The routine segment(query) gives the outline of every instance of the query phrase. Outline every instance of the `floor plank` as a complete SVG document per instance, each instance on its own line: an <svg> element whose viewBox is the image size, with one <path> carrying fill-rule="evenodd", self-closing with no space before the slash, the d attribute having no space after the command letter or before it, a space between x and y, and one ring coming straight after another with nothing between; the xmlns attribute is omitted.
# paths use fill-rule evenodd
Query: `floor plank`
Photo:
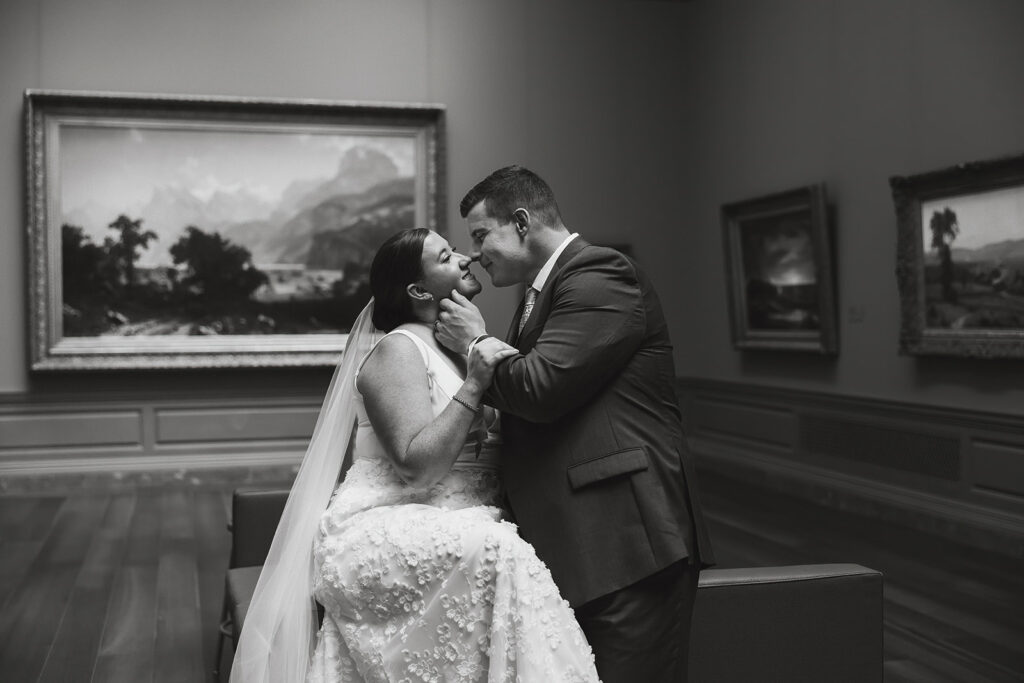
<svg viewBox="0 0 1024 683"><path fill-rule="evenodd" d="M5 606L7 601L24 579L43 545L43 540L37 541L11 541L0 543L0 607ZM1 610L6 612L6 607Z"/></svg>
<svg viewBox="0 0 1024 683"><path fill-rule="evenodd" d="M197 549L197 565L199 589L200 617L202 626L201 639L203 650L203 666L209 680L213 681L213 673L219 663L215 662L224 589L224 579L228 565L228 556L224 551L231 543L222 496L218 492L197 492L194 508Z"/></svg>
<svg viewBox="0 0 1024 683"><path fill-rule="evenodd" d="M92 677L96 683L147 683L152 680L156 635L156 606L157 560L159 545L159 529L160 499L148 489L137 492L133 513L121 566L113 581L110 598L102 622L102 635Z"/></svg>
<svg viewBox="0 0 1024 683"><path fill-rule="evenodd" d="M122 560L126 535L130 522L134 505L134 495L118 494L110 501L105 518L93 540L74 585L67 608L55 635L53 644L39 678L40 682L51 683L89 679L98 652L102 631L96 627L96 615L105 613L109 601L114 576Z"/></svg>
<svg viewBox="0 0 1024 683"><path fill-rule="evenodd" d="M192 491L173 491L162 494L160 548L157 575L157 630L154 683L193 683L204 680L197 568L197 559L192 500Z"/></svg>

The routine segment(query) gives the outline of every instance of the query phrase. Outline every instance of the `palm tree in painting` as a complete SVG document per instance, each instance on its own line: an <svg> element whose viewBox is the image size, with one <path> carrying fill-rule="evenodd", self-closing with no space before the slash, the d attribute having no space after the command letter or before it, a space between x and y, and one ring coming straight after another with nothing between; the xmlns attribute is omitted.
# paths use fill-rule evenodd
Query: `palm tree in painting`
<svg viewBox="0 0 1024 683"><path fill-rule="evenodd" d="M959 226L957 217L954 211L947 207L942 211L934 211L930 221L930 227L932 234L931 246L938 251L940 259L940 279L943 299L948 302L955 302L957 298L953 287L954 275L954 269L950 245L959 233Z"/></svg>

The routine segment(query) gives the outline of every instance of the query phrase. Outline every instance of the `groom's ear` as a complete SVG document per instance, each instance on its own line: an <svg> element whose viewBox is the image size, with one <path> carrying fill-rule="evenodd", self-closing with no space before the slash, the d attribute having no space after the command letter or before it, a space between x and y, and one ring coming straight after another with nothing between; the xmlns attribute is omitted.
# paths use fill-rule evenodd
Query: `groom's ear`
<svg viewBox="0 0 1024 683"><path fill-rule="evenodd" d="M524 208L518 208L513 211L512 217L516 225L517 233L524 238L530 227L531 217L528 210Z"/></svg>

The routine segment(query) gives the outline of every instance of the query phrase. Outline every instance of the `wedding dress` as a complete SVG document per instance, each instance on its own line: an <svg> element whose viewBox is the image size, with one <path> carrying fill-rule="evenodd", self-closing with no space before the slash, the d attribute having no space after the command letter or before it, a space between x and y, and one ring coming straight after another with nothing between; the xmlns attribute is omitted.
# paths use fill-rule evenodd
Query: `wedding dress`
<svg viewBox="0 0 1024 683"><path fill-rule="evenodd" d="M326 610L306 679L314 683L341 683L369 681L436 682L519 681L530 683L598 681L593 656L570 607L560 595L546 567L508 521L502 520L500 487L496 469L499 439L493 412L485 410L472 426L470 437L447 476L429 488L411 488L398 477L372 427L357 390L355 397L357 420L352 465L321 518L313 544L313 594ZM395 330L415 342L426 364L431 403L435 417L445 408L464 381L438 353L409 331Z"/></svg>

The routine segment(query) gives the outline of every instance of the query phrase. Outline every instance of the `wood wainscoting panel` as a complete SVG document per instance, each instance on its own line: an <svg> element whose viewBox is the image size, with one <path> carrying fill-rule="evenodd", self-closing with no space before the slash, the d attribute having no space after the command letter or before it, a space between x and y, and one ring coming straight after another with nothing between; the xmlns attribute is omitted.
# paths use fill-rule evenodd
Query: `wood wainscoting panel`
<svg viewBox="0 0 1024 683"><path fill-rule="evenodd" d="M1012 496L1020 499L1024 504L1024 443L1000 443L983 439L972 439L970 443L970 451L973 485L983 491Z"/></svg>
<svg viewBox="0 0 1024 683"><path fill-rule="evenodd" d="M931 427L924 429L914 424L884 424L855 420L844 417L806 412L800 418L800 447L811 456L823 455L950 481L961 479L960 440L958 432L945 432Z"/></svg>
<svg viewBox="0 0 1024 683"><path fill-rule="evenodd" d="M1024 559L1024 416L996 414L702 379L680 379L679 386L687 437L698 468L753 483L768 490L794 495L827 506L879 518L989 550Z"/></svg>
<svg viewBox="0 0 1024 683"><path fill-rule="evenodd" d="M318 406L283 406L182 409L170 408L156 410L156 443L163 444L190 442L275 440L308 439L315 425L319 410Z"/></svg>
<svg viewBox="0 0 1024 683"><path fill-rule="evenodd" d="M92 410L70 409L65 410L40 410L0 414L0 452L34 448L48 449L69 447L138 446L142 439L141 410Z"/></svg>

